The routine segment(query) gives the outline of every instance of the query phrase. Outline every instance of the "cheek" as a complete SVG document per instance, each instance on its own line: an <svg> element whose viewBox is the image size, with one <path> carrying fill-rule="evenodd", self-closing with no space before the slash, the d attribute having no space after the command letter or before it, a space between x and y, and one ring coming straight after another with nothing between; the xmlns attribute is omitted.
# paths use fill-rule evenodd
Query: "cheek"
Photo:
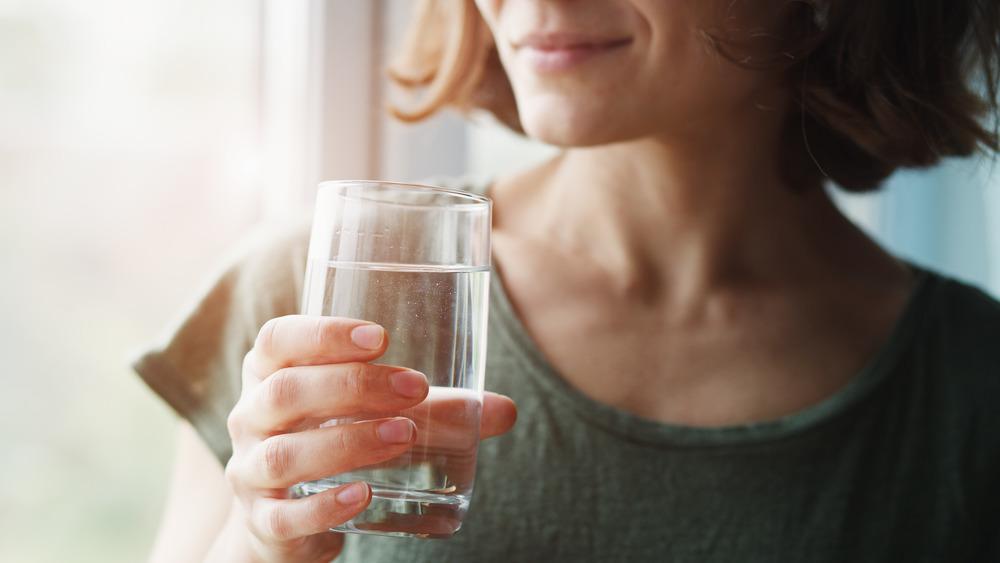
<svg viewBox="0 0 1000 563"><path fill-rule="evenodd" d="M659 111L675 107L679 111L689 108L691 104L712 95L718 85L713 77L720 71L720 61L710 50L703 35L700 14L694 12L688 5L675 2L657 2L642 13L641 23L647 31L643 56L640 67L635 74L636 93L647 99L650 108Z"/></svg>

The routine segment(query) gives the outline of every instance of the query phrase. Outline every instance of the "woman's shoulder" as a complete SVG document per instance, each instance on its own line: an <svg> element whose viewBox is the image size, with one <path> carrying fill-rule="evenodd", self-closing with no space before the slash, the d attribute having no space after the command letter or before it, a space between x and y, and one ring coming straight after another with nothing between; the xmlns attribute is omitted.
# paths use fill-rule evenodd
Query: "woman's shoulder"
<svg viewBox="0 0 1000 563"><path fill-rule="evenodd" d="M988 294L981 288L958 279L938 274L929 274L936 278L937 290L936 305L933 309L932 315L935 321L936 335L940 338L942 345L955 352L967 352L969 357L976 357L996 363L1000 361L1000 301ZM1000 378L1000 369L995 374Z"/></svg>
<svg viewBox="0 0 1000 563"><path fill-rule="evenodd" d="M927 313L922 337L915 344L914 354L920 359L919 364L933 369L942 383L970 401L1000 413L997 407L1000 402L1000 302L980 288L954 278L935 273L928 273L932 298Z"/></svg>

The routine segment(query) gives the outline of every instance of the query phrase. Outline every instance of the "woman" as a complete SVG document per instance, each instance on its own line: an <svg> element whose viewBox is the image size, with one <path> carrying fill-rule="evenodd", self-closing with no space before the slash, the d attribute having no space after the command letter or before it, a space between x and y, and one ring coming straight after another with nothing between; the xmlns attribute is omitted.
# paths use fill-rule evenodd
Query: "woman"
<svg viewBox="0 0 1000 563"><path fill-rule="evenodd" d="M396 113L417 120L447 105L486 109L525 134L565 149L549 162L472 188L495 199L494 278L487 380L495 392L485 397L483 435L508 434L482 443L473 507L460 534L443 542L340 535L324 531L362 511L371 497L367 484L351 485L303 499L285 499L285 487L306 478L324 476L396 456L414 441L412 421L394 417L347 427L295 431L302 419L335 416L359 405L409 405L426 393L426 380L372 364L387 347L382 329L363 320L295 317L306 243L303 232L274 239L225 274L167 345L138 362L137 369L198 431L185 424L169 505L153 559L177 561L326 561L340 554L344 561L971 561L1000 559L1000 516L990 499L1000 498L1000 305L977 290L900 261L876 245L838 212L822 187L828 180L854 192L874 189L894 170L997 147L997 135L978 120L995 113L1000 10L993 0L664 2L657 0L423 2L393 77L404 86L426 92L422 106Z"/></svg>

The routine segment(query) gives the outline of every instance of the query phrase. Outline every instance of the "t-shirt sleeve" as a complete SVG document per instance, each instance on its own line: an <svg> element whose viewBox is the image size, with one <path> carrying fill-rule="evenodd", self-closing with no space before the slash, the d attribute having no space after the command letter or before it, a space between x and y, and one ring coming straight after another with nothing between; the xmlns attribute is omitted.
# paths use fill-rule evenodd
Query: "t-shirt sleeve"
<svg viewBox="0 0 1000 563"><path fill-rule="evenodd" d="M308 245L308 221L302 221L295 224L262 230L248 239L235 256L169 332L162 342L139 356L133 363L133 368L149 386L181 416L190 422L223 465L227 462L232 452L226 425L227 416L240 396L242 361L252 345L261 326L270 318L298 313Z"/></svg>

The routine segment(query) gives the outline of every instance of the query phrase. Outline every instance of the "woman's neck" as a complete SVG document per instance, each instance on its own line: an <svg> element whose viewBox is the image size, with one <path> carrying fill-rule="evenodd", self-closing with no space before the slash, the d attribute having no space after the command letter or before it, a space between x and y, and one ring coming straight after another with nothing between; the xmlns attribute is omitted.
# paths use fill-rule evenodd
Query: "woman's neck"
<svg viewBox="0 0 1000 563"><path fill-rule="evenodd" d="M697 295L748 284L793 283L821 279L835 272L870 269L878 275L898 274L902 269L839 213L821 187L788 186L781 173L780 130L772 121L713 129L725 133L711 138L646 138L618 144L568 149L547 164L497 184L497 226L550 246L578 260L591 261L597 273L606 273L619 292L685 303Z"/></svg>

